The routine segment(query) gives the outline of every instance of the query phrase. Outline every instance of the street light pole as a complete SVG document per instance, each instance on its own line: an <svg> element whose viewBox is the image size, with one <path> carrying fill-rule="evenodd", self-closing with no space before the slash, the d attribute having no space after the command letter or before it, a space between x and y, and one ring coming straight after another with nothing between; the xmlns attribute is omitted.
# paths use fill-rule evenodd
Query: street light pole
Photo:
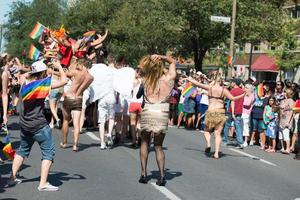
<svg viewBox="0 0 300 200"><path fill-rule="evenodd" d="M236 18L236 14L237 0L233 0L232 15L232 24L231 29L230 46L230 50L229 54L230 58L233 58L234 50L235 31ZM233 62L231 62L229 67L228 68L228 78L232 78L233 74Z"/></svg>

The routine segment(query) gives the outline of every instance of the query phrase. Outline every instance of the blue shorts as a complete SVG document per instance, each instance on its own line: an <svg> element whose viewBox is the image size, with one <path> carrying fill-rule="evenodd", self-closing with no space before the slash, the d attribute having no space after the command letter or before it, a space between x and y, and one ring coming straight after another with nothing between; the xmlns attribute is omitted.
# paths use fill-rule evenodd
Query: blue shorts
<svg viewBox="0 0 300 200"><path fill-rule="evenodd" d="M253 132L258 132L260 133L265 131L266 130L266 126L263 120L264 119L252 119L252 126Z"/></svg>
<svg viewBox="0 0 300 200"><path fill-rule="evenodd" d="M198 112L202 114L206 113L207 109L208 109L208 105L204 104L199 104L198 107Z"/></svg>
<svg viewBox="0 0 300 200"><path fill-rule="evenodd" d="M56 100L57 101L61 99L62 95L62 93L60 89L52 89L50 92L49 96L49 100Z"/></svg>
<svg viewBox="0 0 300 200"><path fill-rule="evenodd" d="M47 125L42 128L31 135L28 134L30 133L24 134L21 130L21 137L20 146L17 152L18 155L24 158L29 156L32 147L35 141L39 144L41 150L42 156L42 160L48 160L53 161L55 153L55 148L54 144L52 140L52 132L49 126Z"/></svg>

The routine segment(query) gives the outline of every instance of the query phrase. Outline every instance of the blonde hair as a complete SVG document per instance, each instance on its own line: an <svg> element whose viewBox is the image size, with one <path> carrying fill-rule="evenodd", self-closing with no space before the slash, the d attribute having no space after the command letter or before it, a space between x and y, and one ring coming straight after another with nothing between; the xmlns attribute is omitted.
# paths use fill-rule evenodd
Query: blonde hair
<svg viewBox="0 0 300 200"><path fill-rule="evenodd" d="M159 60L156 61L152 60L150 55L146 55L148 56L145 56L140 60L139 65L144 79L144 83L147 90L149 90L153 93L155 90L157 86L159 80L164 73L164 70L165 66L163 61Z"/></svg>
<svg viewBox="0 0 300 200"><path fill-rule="evenodd" d="M211 85L216 85L216 83L221 83L223 79L222 78L222 74L218 71L212 71L210 74L209 78L212 82L211 81Z"/></svg>

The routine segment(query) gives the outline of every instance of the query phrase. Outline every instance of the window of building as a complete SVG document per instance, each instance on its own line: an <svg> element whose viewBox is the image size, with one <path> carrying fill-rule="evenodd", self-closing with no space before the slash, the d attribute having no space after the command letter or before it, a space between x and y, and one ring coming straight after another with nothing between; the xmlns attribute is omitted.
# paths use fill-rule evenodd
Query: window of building
<svg viewBox="0 0 300 200"><path fill-rule="evenodd" d="M260 51L260 44L257 44L253 46L253 50L254 52L259 51Z"/></svg>
<svg viewBox="0 0 300 200"><path fill-rule="evenodd" d="M292 8L290 11L290 17L294 19L296 19L300 18L300 9L298 5L298 7L295 11L295 8Z"/></svg>
<svg viewBox="0 0 300 200"><path fill-rule="evenodd" d="M239 51L240 52L244 52L244 46L239 46L238 52Z"/></svg>

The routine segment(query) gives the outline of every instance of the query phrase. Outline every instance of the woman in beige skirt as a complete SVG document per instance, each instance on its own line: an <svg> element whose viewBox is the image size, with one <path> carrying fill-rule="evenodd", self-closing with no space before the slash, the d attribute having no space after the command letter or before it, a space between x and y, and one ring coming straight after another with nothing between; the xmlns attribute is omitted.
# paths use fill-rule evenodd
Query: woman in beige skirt
<svg viewBox="0 0 300 200"><path fill-rule="evenodd" d="M168 56L152 55L153 56L148 55L143 57L140 61L140 67L143 78L144 96L144 107L141 114L141 146L140 150L141 170L141 176L138 182L146 184L147 182L147 165L150 142L153 137L157 163L159 169L160 175L156 184L163 187L166 183L165 177L165 158L162 146L168 126L169 104L170 93L174 85L174 81L176 77L176 61L172 58ZM169 70L165 69L165 62L169 62Z"/></svg>

